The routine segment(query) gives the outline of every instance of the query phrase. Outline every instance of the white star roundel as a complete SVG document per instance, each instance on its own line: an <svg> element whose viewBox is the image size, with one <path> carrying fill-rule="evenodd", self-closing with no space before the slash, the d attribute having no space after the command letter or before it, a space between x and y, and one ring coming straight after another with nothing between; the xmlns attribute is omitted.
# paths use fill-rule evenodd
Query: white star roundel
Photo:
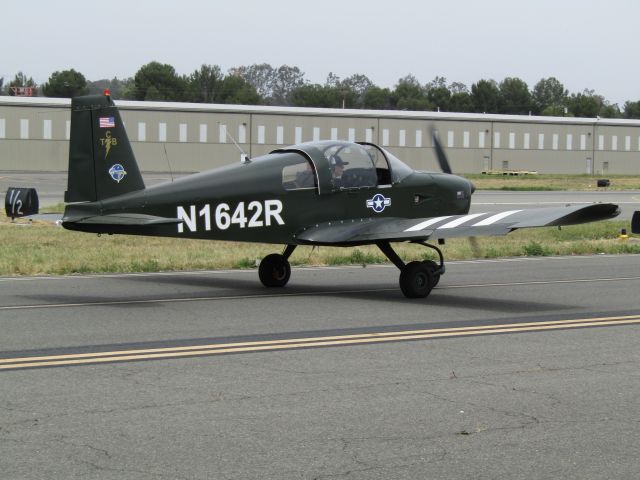
<svg viewBox="0 0 640 480"><path fill-rule="evenodd" d="M386 198L383 194L378 193L371 199L366 200L366 204L367 208L371 208L377 213L381 213L386 207L391 205L391 198Z"/></svg>

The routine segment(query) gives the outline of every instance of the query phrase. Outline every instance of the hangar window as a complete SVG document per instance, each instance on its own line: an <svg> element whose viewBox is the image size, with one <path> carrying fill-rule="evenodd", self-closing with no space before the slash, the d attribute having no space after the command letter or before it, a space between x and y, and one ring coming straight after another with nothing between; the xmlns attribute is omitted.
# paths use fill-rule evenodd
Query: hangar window
<svg viewBox="0 0 640 480"><path fill-rule="evenodd" d="M70 139L70 127L71 123L70 120L68 120L66 121L65 134L65 139L68 140Z"/></svg>
<svg viewBox="0 0 640 480"><path fill-rule="evenodd" d="M469 131L464 131L463 136L463 147L465 148L469 148L470 144L470 136Z"/></svg>
<svg viewBox="0 0 640 480"><path fill-rule="evenodd" d="M330 133L331 131L330 136L331 140L335 141L338 140L338 130L336 127L332 127Z"/></svg>
<svg viewBox="0 0 640 480"><path fill-rule="evenodd" d="M348 131L348 141L351 142L355 142L355 128L349 128Z"/></svg>
<svg viewBox="0 0 640 480"><path fill-rule="evenodd" d="M52 139L52 121L48 119L44 119L46 120L43 120L43 139Z"/></svg>
<svg viewBox="0 0 640 480"><path fill-rule="evenodd" d="M241 124L238 128L238 143L246 143L246 126L245 124Z"/></svg>
<svg viewBox="0 0 640 480"><path fill-rule="evenodd" d="M454 146L455 137L454 135L454 131L449 130L448 133L447 140L447 144L448 148L453 148Z"/></svg>
<svg viewBox="0 0 640 480"><path fill-rule="evenodd" d="M219 124L218 141L220 143L226 143L227 141L227 125L225 124Z"/></svg>
<svg viewBox="0 0 640 480"><path fill-rule="evenodd" d="M159 142L166 142L167 140L167 124L165 123L159 123L158 126L158 136Z"/></svg>
<svg viewBox="0 0 640 480"><path fill-rule="evenodd" d="M366 128L365 131L365 141L368 142L373 142L373 128Z"/></svg>
<svg viewBox="0 0 640 480"><path fill-rule="evenodd" d="M4 118L0 118L0 138L6 138L6 121Z"/></svg>
<svg viewBox="0 0 640 480"><path fill-rule="evenodd" d="M276 142L279 146L280 145L284 144L284 126L280 125L276 127Z"/></svg>
<svg viewBox="0 0 640 480"><path fill-rule="evenodd" d="M311 189L316 187L317 183L317 176L312 164L309 160L300 158L300 161L292 165L285 166L282 171L282 183L285 190L290 190Z"/></svg>
<svg viewBox="0 0 640 480"><path fill-rule="evenodd" d="M200 130L199 141L202 143L206 143L208 139L208 128L207 124L200 124Z"/></svg>
<svg viewBox="0 0 640 480"><path fill-rule="evenodd" d="M316 142L320 140L320 128L318 127L313 127L313 141L317 141Z"/></svg>
<svg viewBox="0 0 640 480"><path fill-rule="evenodd" d="M400 130L399 131L399 146L403 147L406 146L406 130L402 129Z"/></svg>
<svg viewBox="0 0 640 480"><path fill-rule="evenodd" d="M515 134L514 132L510 132L509 135L509 148L511 149L515 149Z"/></svg>
<svg viewBox="0 0 640 480"><path fill-rule="evenodd" d="M566 150L572 150L572 145L573 135L569 133L569 134L566 135Z"/></svg>
<svg viewBox="0 0 640 480"><path fill-rule="evenodd" d="M631 149L631 138L630 136L626 136L625 139L625 149L626 151L630 151Z"/></svg>
<svg viewBox="0 0 640 480"><path fill-rule="evenodd" d="M138 122L138 141L143 142L147 141L146 140L146 123L142 122Z"/></svg>
<svg viewBox="0 0 640 480"><path fill-rule="evenodd" d="M581 134L580 137L580 150L586 150L586 136L585 134Z"/></svg>
<svg viewBox="0 0 640 480"><path fill-rule="evenodd" d="M618 148L618 137L615 135L613 135L611 139L611 150L616 151Z"/></svg>
<svg viewBox="0 0 640 480"><path fill-rule="evenodd" d="M530 133L525 133L523 139L523 148L526 149L530 149Z"/></svg>
<svg viewBox="0 0 640 480"><path fill-rule="evenodd" d="M384 146L388 146L389 144L389 130L387 129L383 129L382 134L382 145ZM369 142L372 142L372 139L368 139L365 141ZM367 135L369 135L369 130L371 130L372 129L367 129Z"/></svg>
<svg viewBox="0 0 640 480"><path fill-rule="evenodd" d="M415 146L419 148L422 147L422 130L418 129L416 131L416 139Z"/></svg>
<svg viewBox="0 0 640 480"><path fill-rule="evenodd" d="M480 131L478 137L478 147L481 148L485 148L485 138L486 132L484 131Z"/></svg>
<svg viewBox="0 0 640 480"><path fill-rule="evenodd" d="M187 142L187 124L183 123L179 124L179 141L185 143L183 142Z"/></svg>
<svg viewBox="0 0 640 480"><path fill-rule="evenodd" d="M260 144L264 144L265 142L265 126L263 125L259 125L258 128L258 136L257 143Z"/></svg>
<svg viewBox="0 0 640 480"><path fill-rule="evenodd" d="M294 143L297 144L302 143L302 127L298 127L295 127L295 138Z"/></svg>
<svg viewBox="0 0 640 480"><path fill-rule="evenodd" d="M21 119L20 122L20 138L23 139L28 139L29 137L29 120L27 119Z"/></svg>
<svg viewBox="0 0 640 480"><path fill-rule="evenodd" d="M558 150L559 144L559 138L558 134L553 134L552 139L552 149L554 150Z"/></svg>
<svg viewBox="0 0 640 480"><path fill-rule="evenodd" d="M500 132L494 132L494 148L500 148Z"/></svg>
<svg viewBox="0 0 640 480"><path fill-rule="evenodd" d="M541 132L538 136L538 148L539 150L543 150L544 148L544 134L542 133Z"/></svg>
<svg viewBox="0 0 640 480"><path fill-rule="evenodd" d="M599 135L598 138L598 150L604 150L604 135Z"/></svg>

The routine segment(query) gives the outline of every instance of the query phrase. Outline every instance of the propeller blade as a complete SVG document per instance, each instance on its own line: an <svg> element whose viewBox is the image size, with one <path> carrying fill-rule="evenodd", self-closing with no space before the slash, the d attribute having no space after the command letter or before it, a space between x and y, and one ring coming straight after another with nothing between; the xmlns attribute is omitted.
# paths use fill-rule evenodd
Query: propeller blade
<svg viewBox="0 0 640 480"><path fill-rule="evenodd" d="M436 129L433 127L431 127L431 132L436 155L440 168L444 173L449 174L453 174L449 163L443 148L442 147L438 138Z"/></svg>

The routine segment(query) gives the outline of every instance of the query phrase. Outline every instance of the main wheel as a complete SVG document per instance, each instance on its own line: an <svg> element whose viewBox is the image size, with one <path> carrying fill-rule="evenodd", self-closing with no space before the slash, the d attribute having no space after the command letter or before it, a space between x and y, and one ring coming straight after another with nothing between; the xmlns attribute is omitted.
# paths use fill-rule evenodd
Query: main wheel
<svg viewBox="0 0 640 480"><path fill-rule="evenodd" d="M260 262L259 269L259 277L264 286L269 287L282 287L286 285L289 280L291 272L289 261L279 254L269 254Z"/></svg>
<svg viewBox="0 0 640 480"><path fill-rule="evenodd" d="M411 298L424 298L428 296L433 286L434 278L433 271L423 262L414 261L409 263L401 270L399 282L401 290L406 297Z"/></svg>
<svg viewBox="0 0 640 480"><path fill-rule="evenodd" d="M422 262L427 268L431 270L432 274L433 280L432 288L436 286L439 282L440 278L440 274L435 273L440 267L437 263L431 260L427 260Z"/></svg>

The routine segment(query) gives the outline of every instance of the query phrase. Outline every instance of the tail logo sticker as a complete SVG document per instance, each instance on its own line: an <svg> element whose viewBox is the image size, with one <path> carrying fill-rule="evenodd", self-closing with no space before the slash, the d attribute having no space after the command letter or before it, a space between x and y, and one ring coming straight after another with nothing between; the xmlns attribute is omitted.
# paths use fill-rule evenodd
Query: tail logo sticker
<svg viewBox="0 0 640 480"><path fill-rule="evenodd" d="M109 153L112 146L117 146L118 143L116 138L112 136L111 131L106 131L105 133L105 137L99 139L101 144L105 149L105 161Z"/></svg>
<svg viewBox="0 0 640 480"><path fill-rule="evenodd" d="M99 117L99 128L115 128L115 118L113 117Z"/></svg>
<svg viewBox="0 0 640 480"><path fill-rule="evenodd" d="M124 178L127 173L124 169L124 167L120 164L114 164L108 171L112 179L118 183Z"/></svg>

